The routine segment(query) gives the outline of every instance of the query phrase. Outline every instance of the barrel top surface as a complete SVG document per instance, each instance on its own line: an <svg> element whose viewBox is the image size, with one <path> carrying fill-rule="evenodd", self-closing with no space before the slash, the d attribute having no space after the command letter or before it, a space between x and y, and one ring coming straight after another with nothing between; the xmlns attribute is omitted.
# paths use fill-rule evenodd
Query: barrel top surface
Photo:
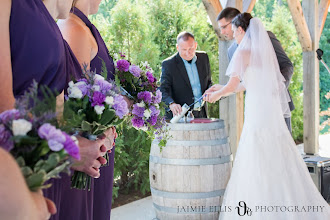
<svg viewBox="0 0 330 220"><path fill-rule="evenodd" d="M172 131L191 130L211 130L224 128L224 121L221 119L215 119L213 122L209 123L169 123L167 124L168 128Z"/></svg>

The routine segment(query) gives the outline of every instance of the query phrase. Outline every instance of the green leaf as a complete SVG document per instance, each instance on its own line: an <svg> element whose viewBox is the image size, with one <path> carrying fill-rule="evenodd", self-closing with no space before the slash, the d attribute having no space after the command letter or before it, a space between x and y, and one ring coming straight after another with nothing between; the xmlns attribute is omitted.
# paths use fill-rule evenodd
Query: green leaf
<svg viewBox="0 0 330 220"><path fill-rule="evenodd" d="M85 121L82 121L81 126L82 131L87 131L88 132L92 130L92 126L89 122Z"/></svg>
<svg viewBox="0 0 330 220"><path fill-rule="evenodd" d="M37 173L33 173L33 174L26 178L26 182L28 186L31 191L35 191L39 189L47 179L46 178L46 172L42 170Z"/></svg>
<svg viewBox="0 0 330 220"><path fill-rule="evenodd" d="M25 161L23 157L21 156L17 158L16 161L18 163L19 167L24 167L25 165Z"/></svg>
<svg viewBox="0 0 330 220"><path fill-rule="evenodd" d="M115 115L115 110L111 109L108 109L104 111L100 120L99 123L103 125L107 125L115 118L116 114Z"/></svg>
<svg viewBox="0 0 330 220"><path fill-rule="evenodd" d="M59 174L64 170L68 168L70 164L70 163L71 162L67 161L65 162L59 166L58 166L54 168L50 171L47 174L45 178L46 178L46 180L53 178L60 178Z"/></svg>
<svg viewBox="0 0 330 220"><path fill-rule="evenodd" d="M33 174L33 172L31 168L26 166L22 167L21 166L21 171L24 177L27 177Z"/></svg>

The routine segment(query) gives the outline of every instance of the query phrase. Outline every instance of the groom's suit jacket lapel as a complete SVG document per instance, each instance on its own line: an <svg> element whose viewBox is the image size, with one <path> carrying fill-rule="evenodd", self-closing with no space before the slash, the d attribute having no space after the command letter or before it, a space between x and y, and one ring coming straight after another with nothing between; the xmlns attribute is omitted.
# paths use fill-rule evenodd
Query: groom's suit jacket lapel
<svg viewBox="0 0 330 220"><path fill-rule="evenodd" d="M188 74L182 59L179 54L178 52L176 56L176 61L177 67L179 71L179 75L183 78L184 81L191 90L193 90L192 89L188 75ZM204 84L202 83L204 78L205 77L203 73L207 70L203 70L203 60L202 62L201 57L198 56L198 53L196 53L197 59L196 64L198 72L199 78L201 85L201 89L203 93L204 89Z"/></svg>
<svg viewBox="0 0 330 220"><path fill-rule="evenodd" d="M180 75L183 79L184 81L191 91L192 91L192 89L189 78L187 72L187 71L184 64L182 59L179 54L180 53L177 53L176 58L176 62L177 68L179 73L177 74Z"/></svg>

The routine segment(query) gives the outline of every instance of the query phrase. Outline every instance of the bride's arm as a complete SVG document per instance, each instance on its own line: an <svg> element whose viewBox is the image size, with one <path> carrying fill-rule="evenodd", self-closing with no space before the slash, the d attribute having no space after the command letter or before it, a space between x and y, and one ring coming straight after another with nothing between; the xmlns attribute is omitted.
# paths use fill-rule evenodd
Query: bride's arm
<svg viewBox="0 0 330 220"><path fill-rule="evenodd" d="M231 77L226 85L219 90L215 92L207 93L206 92L206 97L205 95L204 100L209 102L212 103L216 102L218 100L223 96L226 96L231 94L232 93L236 92L236 90L239 86L241 84L240 81L239 77ZM240 87L239 89L241 89Z"/></svg>

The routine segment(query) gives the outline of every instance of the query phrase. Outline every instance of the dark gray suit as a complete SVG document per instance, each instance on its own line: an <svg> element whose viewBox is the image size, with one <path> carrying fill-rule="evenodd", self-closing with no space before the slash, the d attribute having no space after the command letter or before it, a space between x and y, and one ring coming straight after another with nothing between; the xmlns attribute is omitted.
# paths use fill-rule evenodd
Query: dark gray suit
<svg viewBox="0 0 330 220"><path fill-rule="evenodd" d="M161 83L160 90L162 93L162 101L164 101L166 105L168 105L173 102L181 105L186 104L191 105L194 101L194 97L188 74L182 59L178 52L162 62L162 66ZM195 53L197 57L196 64L197 67L201 88L202 95L211 85L211 73L209 60L208 55L204 52L199 51ZM207 118L207 112L205 107L202 107L201 111L199 112L194 111L193 113L196 118ZM173 117L172 112L168 112L165 118L169 119Z"/></svg>
<svg viewBox="0 0 330 220"><path fill-rule="evenodd" d="M289 87L291 78L292 78L293 72L293 65L292 63L286 54L280 42L272 32L268 31L267 31L276 54L280 69L281 72L286 81L285 84L287 88ZM236 42L234 42L228 49L228 57L230 61L232 57L238 46ZM291 101L288 103L291 111L295 109L289 90L288 89L289 96L290 94ZM290 131L291 133L291 118L285 118L285 120Z"/></svg>

